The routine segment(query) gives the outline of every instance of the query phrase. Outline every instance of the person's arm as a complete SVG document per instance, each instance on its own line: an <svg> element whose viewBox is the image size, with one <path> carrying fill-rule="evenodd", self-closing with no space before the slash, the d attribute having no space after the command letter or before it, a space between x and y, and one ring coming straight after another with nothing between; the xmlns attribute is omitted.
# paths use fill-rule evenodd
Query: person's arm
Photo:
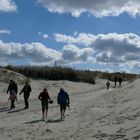
<svg viewBox="0 0 140 140"><path fill-rule="evenodd" d="M57 103L60 104L59 99L59 92L57 98Z"/></svg>
<svg viewBox="0 0 140 140"><path fill-rule="evenodd" d="M68 93L66 93L67 97L68 104L70 104L70 99Z"/></svg>
<svg viewBox="0 0 140 140"><path fill-rule="evenodd" d="M49 102L51 100L49 95L47 91Z"/></svg>
<svg viewBox="0 0 140 140"><path fill-rule="evenodd" d="M7 89L7 95L10 89L10 83Z"/></svg>
<svg viewBox="0 0 140 140"><path fill-rule="evenodd" d="M67 107L71 108L70 107L70 99L68 94L67 93L66 91L67 101Z"/></svg>
<svg viewBox="0 0 140 140"><path fill-rule="evenodd" d="M15 99L17 103L18 99L16 95L16 99Z"/></svg>
<svg viewBox="0 0 140 140"><path fill-rule="evenodd" d="M29 90L31 93L32 89L31 86L29 84Z"/></svg>
<svg viewBox="0 0 140 140"><path fill-rule="evenodd" d="M41 92L38 97L39 100L41 100Z"/></svg>
<svg viewBox="0 0 140 140"><path fill-rule="evenodd" d="M18 89L17 84L15 84L15 91L17 95Z"/></svg>
<svg viewBox="0 0 140 140"><path fill-rule="evenodd" d="M19 94L21 95L23 93L24 89L24 86L23 88Z"/></svg>

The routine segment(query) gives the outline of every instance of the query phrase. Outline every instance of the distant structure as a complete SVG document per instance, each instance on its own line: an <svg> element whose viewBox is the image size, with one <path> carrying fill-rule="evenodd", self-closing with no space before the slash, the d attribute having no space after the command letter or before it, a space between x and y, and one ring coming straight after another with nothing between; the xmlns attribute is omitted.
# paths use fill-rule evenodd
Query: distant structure
<svg viewBox="0 0 140 140"><path fill-rule="evenodd" d="M54 66L57 67L57 62L56 60Z"/></svg>

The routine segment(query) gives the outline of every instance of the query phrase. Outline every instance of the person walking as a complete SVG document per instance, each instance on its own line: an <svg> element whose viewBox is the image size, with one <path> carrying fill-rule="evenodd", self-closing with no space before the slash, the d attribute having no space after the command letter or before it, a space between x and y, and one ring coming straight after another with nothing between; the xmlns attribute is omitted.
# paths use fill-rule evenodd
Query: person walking
<svg viewBox="0 0 140 140"><path fill-rule="evenodd" d="M108 90L109 90L110 84L109 79L106 83L107 89Z"/></svg>
<svg viewBox="0 0 140 140"><path fill-rule="evenodd" d="M29 107L29 103L28 99L29 101L30 92L32 91L31 87L29 83L29 81L27 81L20 93L20 96L23 92L24 94L24 99L25 105L24 109L28 109Z"/></svg>
<svg viewBox="0 0 140 140"><path fill-rule="evenodd" d="M114 79L114 88L116 88L116 84L118 80L117 76L115 76Z"/></svg>
<svg viewBox="0 0 140 140"><path fill-rule="evenodd" d="M121 87L122 79L122 77L120 77L118 78L119 86L120 87Z"/></svg>
<svg viewBox="0 0 140 140"><path fill-rule="evenodd" d="M61 88L59 93L58 94L57 101L60 106L60 109L61 119L64 119L65 117L65 113L67 105L69 108L70 102L70 101L68 93L66 91L65 92L63 88Z"/></svg>
<svg viewBox="0 0 140 140"><path fill-rule="evenodd" d="M17 95L18 89L16 82L14 80L10 80L9 87L8 85L7 91L7 95L9 91L11 95L12 91L16 91L15 92Z"/></svg>
<svg viewBox="0 0 140 140"><path fill-rule="evenodd" d="M10 100L11 102L10 110L11 108L11 110L15 108L15 104L14 104L16 100L17 102L17 95L14 90L13 90L10 95L8 101Z"/></svg>
<svg viewBox="0 0 140 140"><path fill-rule="evenodd" d="M43 121L45 117L45 111L46 113L46 117L47 119L48 111L48 103L53 101L51 100L48 92L46 88L44 88L42 92L39 94L38 99L41 100L42 110L42 117Z"/></svg>
<svg viewBox="0 0 140 140"><path fill-rule="evenodd" d="M17 96L18 89L17 85L14 80L10 80L9 86L8 86L7 90L7 94L10 93L9 101L10 99L11 101L10 109L14 109L15 107L15 103L14 105L16 97L13 96Z"/></svg>

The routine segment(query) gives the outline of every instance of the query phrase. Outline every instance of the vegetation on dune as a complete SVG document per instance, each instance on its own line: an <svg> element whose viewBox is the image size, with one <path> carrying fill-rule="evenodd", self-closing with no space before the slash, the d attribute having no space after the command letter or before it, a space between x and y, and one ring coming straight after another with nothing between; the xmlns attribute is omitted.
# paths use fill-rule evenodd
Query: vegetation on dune
<svg viewBox="0 0 140 140"><path fill-rule="evenodd" d="M120 76L122 77L124 81L132 80L133 79L137 76L136 74L120 73L121 72L114 73L102 72L98 71L80 70L76 70L71 68L63 67L56 67L38 66L19 66L21 67L15 66L17 67L11 66L7 66L4 68L15 71L24 75L31 78L38 79L55 80L63 80L78 81L85 82L93 84L95 84L95 80L97 77L103 79L108 79L112 81L114 80L114 76Z"/></svg>

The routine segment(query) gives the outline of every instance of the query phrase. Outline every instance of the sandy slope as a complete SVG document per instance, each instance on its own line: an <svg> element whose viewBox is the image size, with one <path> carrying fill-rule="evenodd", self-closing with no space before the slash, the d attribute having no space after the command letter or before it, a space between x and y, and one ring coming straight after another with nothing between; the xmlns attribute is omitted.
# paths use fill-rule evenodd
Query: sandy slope
<svg viewBox="0 0 140 140"><path fill-rule="evenodd" d="M106 89L104 80L97 79L97 84L93 85L84 83L64 81L36 81L32 80L31 84L33 89L30 99L30 110L23 110L24 105L22 96L18 96L19 100L16 106L15 112L9 113L8 112L7 96L4 91L6 90L7 84L3 83L0 83L1 88L0 109L0 139L5 140L69 140L131 140L138 140L140 137L140 89L139 82L140 84L140 79L137 80L131 83L123 83L122 87L114 89L113 87L113 83L111 84L111 88L108 92ZM38 94L40 93L43 87L48 87L49 92L54 101L54 105L50 105L48 119L45 123L40 120L41 116L41 108L40 103L37 99ZM59 107L57 106L56 99L60 86L64 88L68 91L71 101L71 106L66 113L66 117L64 121L60 121ZM19 85L19 89L20 91L23 85Z"/></svg>

